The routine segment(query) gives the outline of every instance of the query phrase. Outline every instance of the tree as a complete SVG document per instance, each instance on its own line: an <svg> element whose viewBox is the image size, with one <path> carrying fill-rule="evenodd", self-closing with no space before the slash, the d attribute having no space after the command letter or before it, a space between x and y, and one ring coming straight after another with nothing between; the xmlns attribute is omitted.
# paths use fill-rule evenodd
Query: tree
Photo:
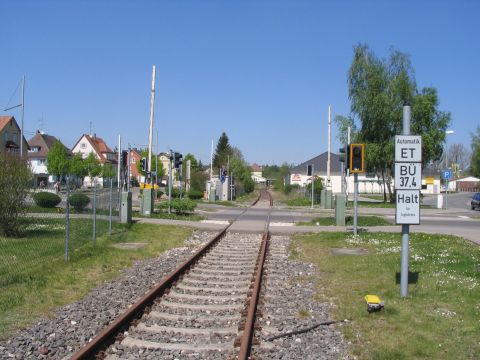
<svg viewBox="0 0 480 360"><path fill-rule="evenodd" d="M47 169L50 174L55 175L58 180L61 176L68 175L70 171L70 161L68 152L65 146L58 140L57 140L49 151L47 157Z"/></svg>
<svg viewBox="0 0 480 360"><path fill-rule="evenodd" d="M93 177L94 178L102 174L102 167L93 152L90 152L86 159L84 161L85 168L87 173L90 178L91 181L93 181Z"/></svg>
<svg viewBox="0 0 480 360"><path fill-rule="evenodd" d="M353 118L340 115L336 115L333 121L337 124L338 130L337 138L341 144L347 144L348 142L348 129L350 126L351 134L351 142L353 143L356 135L358 131L353 119Z"/></svg>
<svg viewBox="0 0 480 360"><path fill-rule="evenodd" d="M480 177L480 126L478 126L476 130L476 133L471 133L471 137L472 141L471 144L472 148L471 167L471 174L476 177Z"/></svg>
<svg viewBox="0 0 480 360"><path fill-rule="evenodd" d="M32 178L32 174L26 158L20 158L16 156L8 154L0 154L0 235L5 236L17 235L20 230L22 217L26 207L25 199L28 193L29 184Z"/></svg>
<svg viewBox="0 0 480 360"><path fill-rule="evenodd" d="M227 134L223 132L218 140L216 148L213 159L213 168L218 169L223 166L227 166L228 157L232 157L233 153L232 147L230 146L229 141Z"/></svg>
<svg viewBox="0 0 480 360"><path fill-rule="evenodd" d="M251 177L251 173L250 169L248 165L244 159L241 151L237 148L231 148L233 156L230 159L230 175L233 174L234 182L237 190L237 194L245 193L249 193L254 190L255 184Z"/></svg>
<svg viewBox="0 0 480 360"><path fill-rule="evenodd" d="M366 144L365 150L367 171L375 172L386 184L390 198L392 198L392 190L391 185L394 156L393 152L394 148L393 140L395 135L401 134L402 126L403 106L407 103L412 104L411 133L423 135L422 160L424 164L436 159L441 155L445 136L445 130L450 121L450 113L438 111L438 98L436 89L429 87L418 91L415 80L414 73L409 57L405 54L391 49L388 60L380 59L365 44L360 44L354 47L354 57L348 73L349 97L351 101L351 113L353 117L359 120L361 125L357 140ZM385 201L388 196L384 193Z"/></svg>
<svg viewBox="0 0 480 360"><path fill-rule="evenodd" d="M87 174L88 174L85 162L80 153L76 153L70 160L70 173L75 176L81 180L81 184L83 185L84 179Z"/></svg>
<svg viewBox="0 0 480 360"><path fill-rule="evenodd" d="M449 163L453 165L452 167L457 177L459 177L460 173L464 173L467 169L470 164L470 159L471 155L467 148L462 144L452 144L449 148L446 153L448 155L448 159ZM446 169L449 166L445 166Z"/></svg>

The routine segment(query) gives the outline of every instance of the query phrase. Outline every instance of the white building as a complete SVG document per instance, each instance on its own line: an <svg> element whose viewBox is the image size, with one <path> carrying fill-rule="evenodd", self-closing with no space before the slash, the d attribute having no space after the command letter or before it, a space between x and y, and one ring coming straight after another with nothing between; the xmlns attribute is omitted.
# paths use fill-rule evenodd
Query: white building
<svg viewBox="0 0 480 360"><path fill-rule="evenodd" d="M320 155L306 161L291 169L289 178L290 184L297 184L303 187L311 183L311 176L307 176L307 166L311 164L313 167L313 173L316 178L322 178L324 186L325 188L327 184L327 167L328 153L325 152ZM367 193L378 194L384 192L384 185L382 179L378 178L377 176L365 173L367 174L358 174L359 188L359 193ZM333 193L342 193L342 166L340 160L340 155L331 152L330 179L331 189ZM344 182L348 184L348 193L353 193L354 189L354 177L353 174Z"/></svg>
<svg viewBox="0 0 480 360"><path fill-rule="evenodd" d="M71 150L73 154L80 153L84 159L92 152L102 166L110 166L116 178L118 161L117 158L118 155L110 149L103 139L96 136L96 134L90 135L84 133ZM84 186L91 187L94 179L90 179L87 175L84 180ZM103 177L96 177L96 184L103 184Z"/></svg>

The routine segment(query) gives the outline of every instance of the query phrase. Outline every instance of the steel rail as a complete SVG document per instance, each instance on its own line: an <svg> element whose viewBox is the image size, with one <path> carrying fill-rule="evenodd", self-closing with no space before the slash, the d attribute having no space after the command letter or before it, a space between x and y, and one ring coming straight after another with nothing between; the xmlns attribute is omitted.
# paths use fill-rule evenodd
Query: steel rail
<svg viewBox="0 0 480 360"><path fill-rule="evenodd" d="M114 341L115 337L121 329L125 328L136 318L141 316L147 306L153 303L153 301L164 293L168 289L200 258L214 245L224 236L229 228L234 223L232 222L221 231L211 240L186 260L178 267L165 277L156 285L146 293L130 307L99 333L92 340L73 355L70 359L73 360L94 359L96 355ZM245 213L248 209L257 204L261 197L261 192L256 200L236 217L234 222Z"/></svg>
<svg viewBox="0 0 480 360"><path fill-rule="evenodd" d="M270 238L269 227L271 210L273 203L273 199L268 191L263 191L270 197L270 207L262 238L262 244L258 259L257 267L254 280L254 286L250 300L243 333L241 339L240 347L238 355L238 360L247 360L250 354L253 338L257 307L260 295L261 288L264 268L264 264L269 243Z"/></svg>

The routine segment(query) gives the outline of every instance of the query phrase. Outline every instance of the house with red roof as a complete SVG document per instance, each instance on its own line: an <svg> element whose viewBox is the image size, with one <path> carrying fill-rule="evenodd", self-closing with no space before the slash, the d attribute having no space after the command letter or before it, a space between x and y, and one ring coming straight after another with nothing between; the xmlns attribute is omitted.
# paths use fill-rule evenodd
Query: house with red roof
<svg viewBox="0 0 480 360"><path fill-rule="evenodd" d="M84 159L88 157L90 153L93 153L96 158L102 166L110 166L115 174L117 173L118 160L117 155L106 143L102 138L96 136L96 134L91 135L87 134L83 134L73 147L72 152L73 154L80 153ZM91 179L87 176L84 181L84 186L91 187L94 179ZM103 184L103 177L96 177L96 184ZM114 180L117 176L115 175Z"/></svg>
<svg viewBox="0 0 480 360"><path fill-rule="evenodd" d="M23 147L23 155L27 155L28 144L25 138L23 137L22 141L20 140L21 136L21 130L13 116L8 115L6 116L0 116L0 154L5 153L17 154L20 155L20 143Z"/></svg>

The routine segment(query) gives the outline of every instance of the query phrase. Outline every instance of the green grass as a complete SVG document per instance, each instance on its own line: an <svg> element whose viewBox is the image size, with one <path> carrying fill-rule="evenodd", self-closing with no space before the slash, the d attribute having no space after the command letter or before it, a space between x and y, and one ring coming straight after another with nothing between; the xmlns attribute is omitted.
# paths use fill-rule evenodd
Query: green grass
<svg viewBox="0 0 480 360"><path fill-rule="evenodd" d="M235 207L239 206L234 202L230 201L216 201L211 204L226 206L229 207Z"/></svg>
<svg viewBox="0 0 480 360"><path fill-rule="evenodd" d="M132 265L135 260L157 256L168 249L182 245L184 239L188 237L192 230L179 227L147 224L133 224L129 226L115 223L112 236L105 235L97 237L96 245L92 245L91 220L76 220L71 223L72 231L70 239L76 250L71 249L71 259L67 263L63 259L63 253L65 237L65 222L59 220L35 219L35 223L26 226L22 237L14 238L0 238L0 338L5 338L14 331L33 323L40 317L47 317L52 315L55 308L65 305L81 298L93 288L119 275L119 270ZM123 242L141 242L149 245L137 250L120 250L111 245ZM97 221L99 235L108 231L108 223L104 221Z"/></svg>
<svg viewBox="0 0 480 360"><path fill-rule="evenodd" d="M66 212L65 208L59 207L49 208L45 208L35 205L31 205L26 208L26 213L50 213L59 214L57 213L63 214ZM87 208L82 211L75 211L71 206L70 211L71 214L92 214L93 212L92 208ZM109 215L109 208L96 208L96 215ZM112 216L118 216L119 214L118 210L112 209Z"/></svg>
<svg viewBox="0 0 480 360"><path fill-rule="evenodd" d="M359 207L372 208L394 208L396 207L395 203L391 203L387 202L388 203L380 202L359 201L358 200L358 205ZM347 208L351 209L355 206L353 201L348 201ZM435 208L434 207L430 205L422 205L421 203L420 208L425 209Z"/></svg>
<svg viewBox="0 0 480 360"><path fill-rule="evenodd" d="M382 217L378 216L358 216L357 221L358 226L385 226L392 225L392 223ZM315 218L308 222L299 222L295 225L304 226L313 226L318 224L320 226L335 226L335 217L319 217ZM353 216L346 216L346 226L353 225Z"/></svg>
<svg viewBox="0 0 480 360"><path fill-rule="evenodd" d="M311 206L312 202L310 198L292 198L294 199L289 199L285 200L285 204L288 206ZM317 205L319 204L315 204L313 205Z"/></svg>
<svg viewBox="0 0 480 360"><path fill-rule="evenodd" d="M292 257L316 263L319 270L316 280L318 287L317 295L320 299L337 303L332 315L336 319L349 319L353 321L340 327L350 345L350 352L359 359L480 359L480 248L462 239L453 236L418 234L410 234L410 271L419 273L418 283L409 285L409 297L405 299L400 298L399 287L395 280L400 264L400 233L391 234L379 233L362 233L358 236L342 233L323 233L312 235L297 235L292 244ZM368 314L363 297L368 294L378 294L385 302L385 311ZM332 256L331 249L339 247L360 247L368 250L368 254L359 256L343 255Z"/></svg>
<svg viewBox="0 0 480 360"><path fill-rule="evenodd" d="M177 214L172 212L171 214L160 212L155 212L149 216L147 215L143 215L139 212L134 211L132 214L133 217L149 218L164 219L174 220L193 221L199 221L204 220L207 218L206 217L202 215L192 214Z"/></svg>

